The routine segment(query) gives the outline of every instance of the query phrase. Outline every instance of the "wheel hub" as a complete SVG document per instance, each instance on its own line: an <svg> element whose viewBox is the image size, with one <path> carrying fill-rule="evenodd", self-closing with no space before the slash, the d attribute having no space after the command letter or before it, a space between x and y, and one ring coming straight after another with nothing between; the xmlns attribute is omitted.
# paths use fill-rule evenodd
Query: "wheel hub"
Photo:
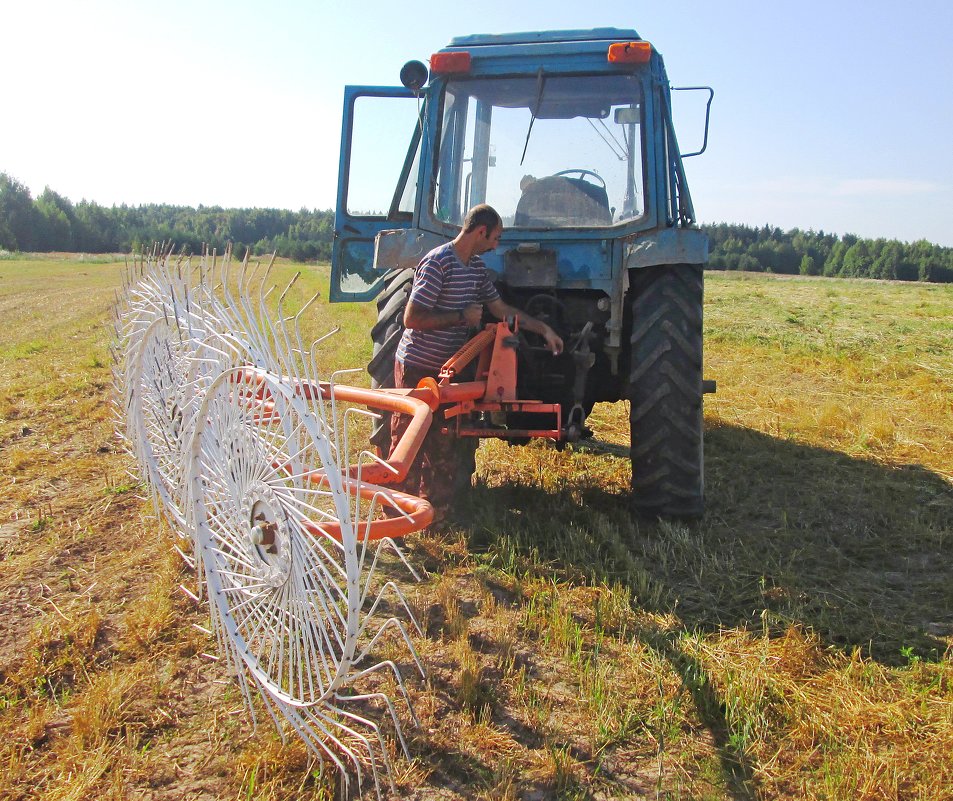
<svg viewBox="0 0 953 801"><path fill-rule="evenodd" d="M244 518L247 522L247 547L256 577L272 587L280 587L289 577L291 566L291 551L287 523L272 490L265 485L261 484L253 488L243 503Z"/></svg>

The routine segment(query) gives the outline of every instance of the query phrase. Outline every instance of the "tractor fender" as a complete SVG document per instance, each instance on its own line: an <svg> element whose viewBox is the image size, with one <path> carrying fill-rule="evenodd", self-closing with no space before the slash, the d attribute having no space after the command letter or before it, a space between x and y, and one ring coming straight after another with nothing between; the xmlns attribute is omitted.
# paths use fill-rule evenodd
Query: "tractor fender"
<svg viewBox="0 0 953 801"><path fill-rule="evenodd" d="M627 269L641 268L665 264L705 264L708 260L708 236L699 229L669 228L652 232L629 241L624 245L623 258L623 266Z"/></svg>
<svg viewBox="0 0 953 801"><path fill-rule="evenodd" d="M619 375L619 360L623 347L623 340L629 335L625 324L626 314L630 306L630 284L637 279L636 275L639 270L664 265L688 264L703 265L708 262L708 237L703 231L690 228L668 228L639 234L623 241L621 258L622 268L615 273L611 295L611 316L606 326L607 332L605 350L610 359L612 375Z"/></svg>

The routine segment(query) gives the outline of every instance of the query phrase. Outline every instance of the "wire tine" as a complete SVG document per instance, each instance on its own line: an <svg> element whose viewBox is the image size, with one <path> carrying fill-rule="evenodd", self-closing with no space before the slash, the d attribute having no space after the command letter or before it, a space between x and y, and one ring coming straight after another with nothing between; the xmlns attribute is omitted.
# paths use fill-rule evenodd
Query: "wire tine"
<svg viewBox="0 0 953 801"><path fill-rule="evenodd" d="M417 652L412 643L406 630L397 618L391 617L384 622L375 635L365 648L354 660L354 664L358 664L366 657L378 640L382 636L386 629L393 626L397 627L404 642L412 656L420 674L421 678L426 678L426 672Z"/></svg>
<svg viewBox="0 0 953 801"><path fill-rule="evenodd" d="M281 311L282 305L288 293L300 277L301 273L298 271L295 272L285 289L281 294L278 300L279 315L281 315Z"/></svg>
<svg viewBox="0 0 953 801"><path fill-rule="evenodd" d="M341 326L335 326L335 328L313 341L309 349L309 351L313 354L314 350L318 345L341 331Z"/></svg>
<svg viewBox="0 0 953 801"><path fill-rule="evenodd" d="M307 309L321 297L320 291L318 291L305 303L299 311L296 316L296 320L302 316Z"/></svg>

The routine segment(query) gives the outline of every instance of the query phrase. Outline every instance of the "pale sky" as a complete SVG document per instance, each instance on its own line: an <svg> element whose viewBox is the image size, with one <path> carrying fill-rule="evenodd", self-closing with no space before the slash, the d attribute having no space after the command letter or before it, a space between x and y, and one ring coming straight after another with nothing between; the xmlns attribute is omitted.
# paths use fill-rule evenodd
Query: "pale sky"
<svg viewBox="0 0 953 801"><path fill-rule="evenodd" d="M46 185L75 202L85 197L104 205L152 203L291 208L334 207L344 84L398 85L399 68L408 59L425 60L457 34L600 27L634 28L662 53L673 86L710 85L715 89L708 152L685 163L698 220L770 225L953 245L953 56L947 40L953 27L953 4L947 0L909 3L849 0L680 2L529 0L479 0L469 12L465 3L354 2L347 5L310 0L8 0L0 6L0 169L27 185L36 197ZM675 114L679 138L684 151L699 145L704 121L687 101Z"/></svg>

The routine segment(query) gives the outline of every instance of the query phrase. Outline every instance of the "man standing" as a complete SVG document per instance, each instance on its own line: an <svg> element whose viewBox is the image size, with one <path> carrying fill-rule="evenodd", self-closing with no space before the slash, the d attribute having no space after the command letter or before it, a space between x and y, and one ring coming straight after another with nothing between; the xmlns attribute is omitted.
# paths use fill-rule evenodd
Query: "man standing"
<svg viewBox="0 0 953 801"><path fill-rule="evenodd" d="M469 329L480 326L484 307L496 318L515 317L522 328L542 336L553 355L561 353L564 343L548 325L506 304L490 280L480 256L498 246L503 227L499 214L490 205L482 204L470 209L460 232L454 240L429 252L417 266L403 321L405 330L397 351L395 363L395 387L414 388L424 376L436 377L441 367L469 339ZM444 516L453 498L455 484L472 473L472 452L475 444L439 434L440 422L435 421L401 489L428 499L435 508L438 518ZM398 442L411 418L394 414L391 423L392 446Z"/></svg>

